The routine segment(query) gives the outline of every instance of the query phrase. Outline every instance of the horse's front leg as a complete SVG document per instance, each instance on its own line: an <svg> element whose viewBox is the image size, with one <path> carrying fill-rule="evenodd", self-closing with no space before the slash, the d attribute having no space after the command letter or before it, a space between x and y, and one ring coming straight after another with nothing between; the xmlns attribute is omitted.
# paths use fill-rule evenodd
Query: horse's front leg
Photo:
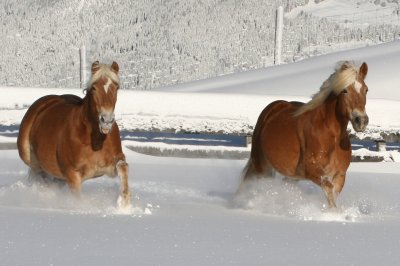
<svg viewBox="0 0 400 266"><path fill-rule="evenodd" d="M330 208L337 208L336 204L336 200L344 185L345 179L345 174L341 173L337 173L335 176L331 177L325 177L321 179L321 186L323 189L327 198L328 202Z"/></svg>
<svg viewBox="0 0 400 266"><path fill-rule="evenodd" d="M322 178L321 182L321 186L326 196L328 202L329 208L337 208L336 203L336 199L337 195L335 195L334 190L334 186L331 181L327 178Z"/></svg>
<svg viewBox="0 0 400 266"><path fill-rule="evenodd" d="M125 160L124 155L123 158L119 159L116 164L116 170L118 175L120 179L120 195L118 199L118 206L121 207L126 207L130 205L131 201L131 196L129 188L128 179L129 169L128 165Z"/></svg>

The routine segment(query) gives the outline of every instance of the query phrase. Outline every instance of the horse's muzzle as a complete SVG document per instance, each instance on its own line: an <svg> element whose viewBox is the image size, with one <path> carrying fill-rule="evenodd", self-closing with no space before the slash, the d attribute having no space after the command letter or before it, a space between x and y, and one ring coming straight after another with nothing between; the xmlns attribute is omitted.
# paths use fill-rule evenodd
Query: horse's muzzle
<svg viewBox="0 0 400 266"><path fill-rule="evenodd" d="M115 117L114 113L101 113L99 116L99 124L100 130L103 134L107 134L111 132L112 127L115 121Z"/></svg>
<svg viewBox="0 0 400 266"><path fill-rule="evenodd" d="M358 112L354 113L354 111L352 114L351 121L353 128L356 132L361 132L365 130L369 122L369 119L367 114L359 114Z"/></svg>

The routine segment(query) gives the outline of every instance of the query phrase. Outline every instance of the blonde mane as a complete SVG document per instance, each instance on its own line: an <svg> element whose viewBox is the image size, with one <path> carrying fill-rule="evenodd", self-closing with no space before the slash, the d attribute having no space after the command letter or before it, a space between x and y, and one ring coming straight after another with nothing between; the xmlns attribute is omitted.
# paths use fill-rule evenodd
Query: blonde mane
<svg viewBox="0 0 400 266"><path fill-rule="evenodd" d="M354 62L348 61L342 61L337 63L334 73L325 81L323 83L320 88L319 92L313 95L311 100L299 108L294 114L296 116L300 115L308 111L312 110L322 104L328 97L332 92L338 95L346 88L357 81L358 71L359 73L359 67L356 67Z"/></svg>
<svg viewBox="0 0 400 266"><path fill-rule="evenodd" d="M118 84L119 84L119 78L118 74L113 71L112 70L109 65L103 64L98 64L96 67L96 72L93 74L89 83L89 88L97 81L101 78L104 77L111 79L114 82Z"/></svg>

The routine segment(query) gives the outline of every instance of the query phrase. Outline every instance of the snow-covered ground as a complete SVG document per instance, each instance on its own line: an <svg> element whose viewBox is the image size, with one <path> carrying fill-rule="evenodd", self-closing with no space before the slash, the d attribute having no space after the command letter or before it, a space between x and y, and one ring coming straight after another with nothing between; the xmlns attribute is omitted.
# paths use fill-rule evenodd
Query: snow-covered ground
<svg viewBox="0 0 400 266"><path fill-rule="evenodd" d="M352 163L348 172L346 184L338 200L339 210L334 213L326 209L326 201L321 189L309 182L288 182L280 177L256 181L242 194L235 197L245 160L166 158L143 155L125 149L130 168L129 179L133 196L133 208L121 211L116 206L118 191L118 180L104 177L84 182L82 199L73 198L66 187L49 187L29 183L27 167L19 160L17 150L0 151L0 265L188 265L396 265L400 259L400 197L398 192L400 163ZM195 82L152 92L121 91L117 104L117 121L126 129L144 128L175 129L183 128L194 131L208 128L224 130L228 132L245 132L254 124L261 109L272 100L280 98L306 101L314 93L333 70L335 62L344 59L366 61L369 65L368 85L370 90L367 108L372 128L397 131L400 127L399 63L400 42L388 44L318 57L293 64ZM68 90L13 88L1 88L0 109L0 125L18 125L27 107L39 96L52 93L71 93L82 95L81 90ZM15 137L1 137L0 142L15 142Z"/></svg>
<svg viewBox="0 0 400 266"><path fill-rule="evenodd" d="M240 198L234 199L234 193L239 183L239 176L245 160L180 159L145 156L126 150L130 168L131 191L133 192L134 207L129 213L121 213L114 207L118 193L118 182L112 179L102 178L84 183L82 199L78 200L71 197L66 188L46 188L35 185L29 186L26 167L22 164L15 150L0 152L0 243L1 265L188 265L396 265L400 258L398 251L400 244L400 211L398 190L400 165L396 163L356 163L351 165L345 188L339 198L340 211L332 213L325 209L323 191L309 182L289 183L279 178L259 181Z"/></svg>

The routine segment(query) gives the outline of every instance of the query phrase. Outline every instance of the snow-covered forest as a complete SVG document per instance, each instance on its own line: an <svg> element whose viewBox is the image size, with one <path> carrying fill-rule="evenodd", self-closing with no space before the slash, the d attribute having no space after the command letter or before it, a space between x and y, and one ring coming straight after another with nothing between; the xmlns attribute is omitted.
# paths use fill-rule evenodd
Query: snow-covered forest
<svg viewBox="0 0 400 266"><path fill-rule="evenodd" d="M294 0L261 0L247 1L225 0L204 0L172 1L162 0L150 1L102 0L98 1L66 0L30 0L24 1L2 0L0 11L0 43L2 51L0 62L0 85L55 87L80 87L80 47L85 46L87 51L87 64L95 60L114 60L120 63L123 89L151 89L167 85L265 67L273 64L276 8L282 4L285 13L282 55L283 62L291 62L312 56L346 48L351 48L390 41L397 38L400 27L397 0L384 0L380 1L366 0L354 1L361 12L366 5L371 11L362 13L373 18L381 17L381 12L375 11L380 9L385 12L385 20L369 19L370 23L356 22L361 20L353 13L344 18L315 15L306 8L324 1Z"/></svg>

